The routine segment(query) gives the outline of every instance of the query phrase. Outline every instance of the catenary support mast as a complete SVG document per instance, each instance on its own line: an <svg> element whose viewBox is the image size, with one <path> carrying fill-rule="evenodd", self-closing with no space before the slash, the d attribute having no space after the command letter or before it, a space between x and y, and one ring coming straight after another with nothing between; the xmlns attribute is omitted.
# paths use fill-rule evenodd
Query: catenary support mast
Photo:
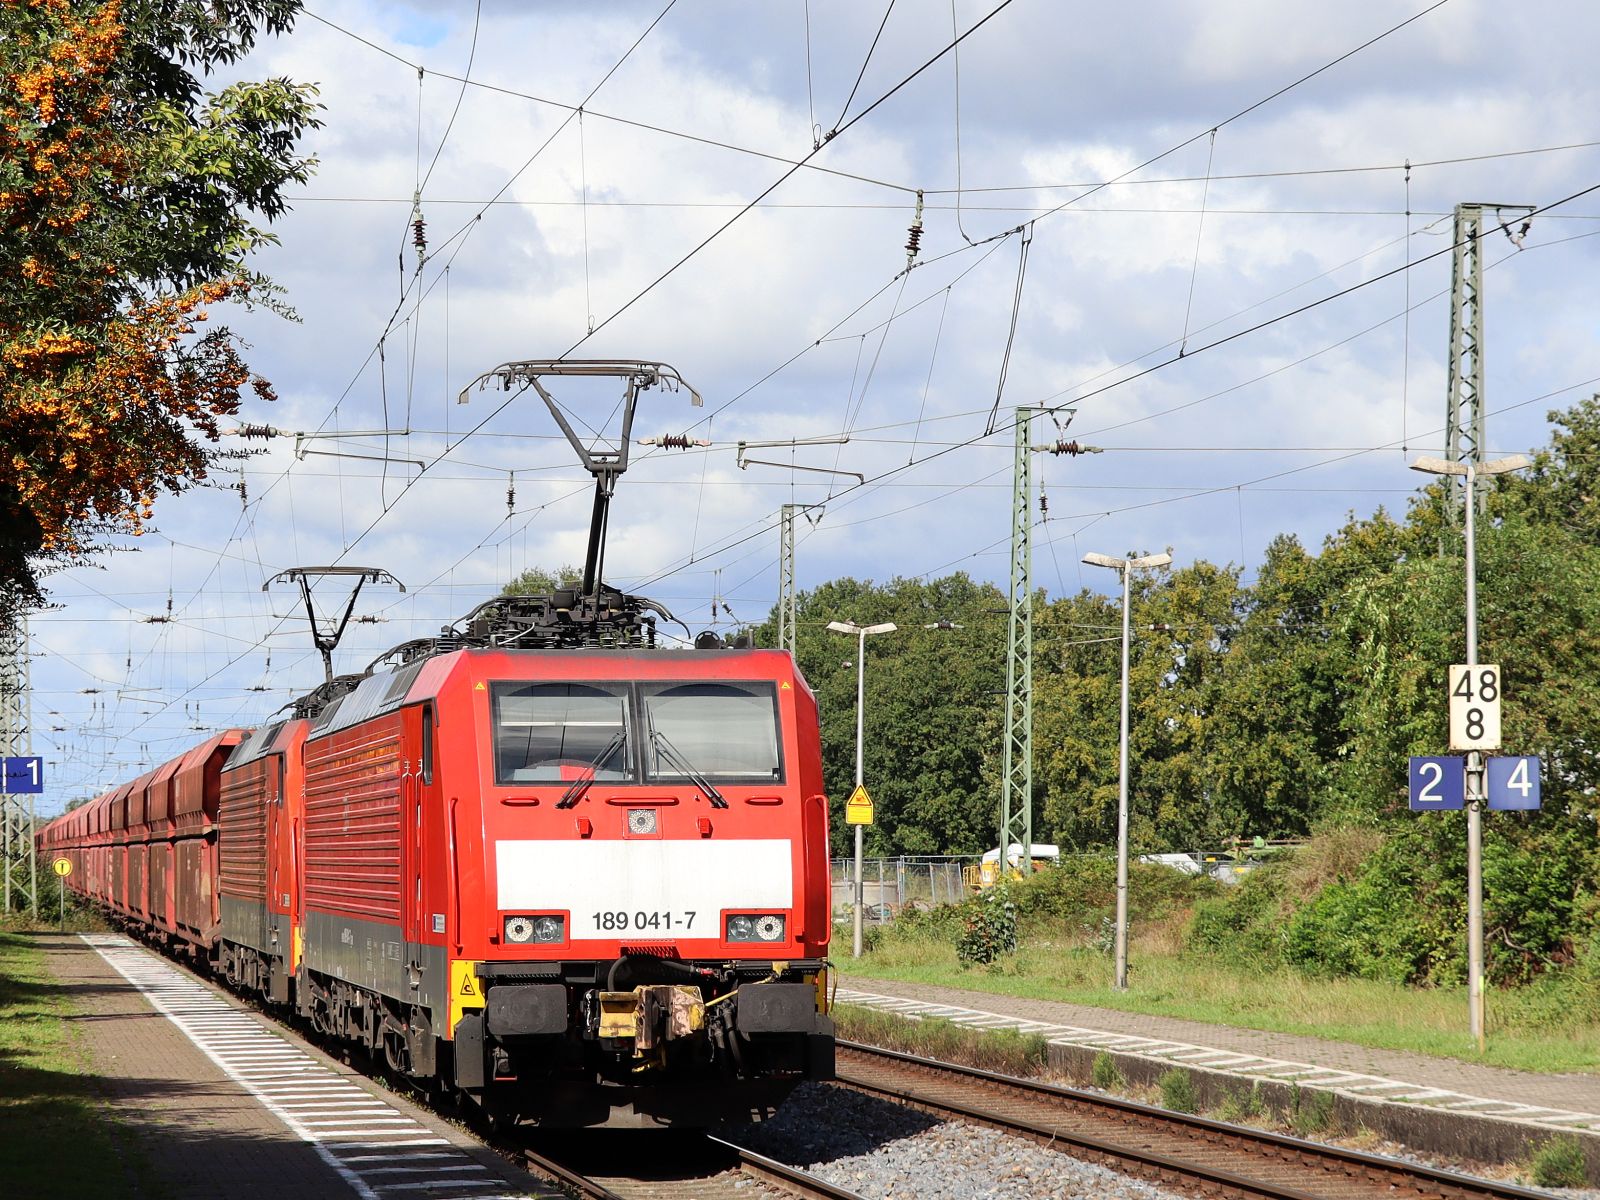
<svg viewBox="0 0 1600 1200"><path fill-rule="evenodd" d="M1015 411L1014 480L1011 535L1004 760L998 871L1005 874L1010 846L1015 843L1022 847L1018 868L1026 874L1032 870L1032 602L1031 569L1032 474L1031 425L1034 409L1019 406Z"/></svg>
<svg viewBox="0 0 1600 1200"><path fill-rule="evenodd" d="M37 867L33 842L34 824L33 796L0 793L0 900L0 911L20 911L24 906L37 915ZM26 617L19 615L15 624L0 631L0 756L31 756L31 701L28 666L28 641Z"/></svg>
<svg viewBox="0 0 1600 1200"><path fill-rule="evenodd" d="M794 654L796 650L796 629L797 607L794 556L794 530L796 513L802 506L790 503L781 507L781 534L777 642L778 648Z"/></svg>

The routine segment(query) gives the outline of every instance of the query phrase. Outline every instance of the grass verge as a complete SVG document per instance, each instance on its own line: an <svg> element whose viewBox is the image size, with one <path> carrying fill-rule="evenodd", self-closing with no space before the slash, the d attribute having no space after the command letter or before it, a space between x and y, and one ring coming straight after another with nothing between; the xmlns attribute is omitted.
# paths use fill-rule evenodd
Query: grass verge
<svg viewBox="0 0 1600 1200"><path fill-rule="evenodd" d="M126 1195L129 1187L127 1147L115 1135L114 1119L97 1093L83 1050L65 1019L71 1013L71 1002L46 968L45 955L27 932L0 926L0 1178L4 1195L65 1197Z"/></svg>
<svg viewBox="0 0 1600 1200"><path fill-rule="evenodd" d="M858 1006L839 1003L831 1011L839 1038L1009 1075L1025 1077L1043 1073L1047 1064L1047 1044L1042 1037L1010 1031L980 1031L939 1018L909 1019Z"/></svg>
<svg viewBox="0 0 1600 1200"><path fill-rule="evenodd" d="M1111 959L1096 949L1056 943L1046 938L1025 939L1017 952L988 967L962 967L952 944L931 931L899 932L887 927L859 963L850 965L848 982L870 988L870 979L898 980L1315 1037L1541 1072L1600 1072L1600 1024L1587 1009L1559 1011L1532 988L1490 994L1490 1044L1481 1057L1466 1030L1467 997L1461 988L1417 988L1360 979L1312 979L1286 969L1246 970L1189 950L1176 949L1170 936L1134 941L1130 987L1125 993L1111 988Z"/></svg>

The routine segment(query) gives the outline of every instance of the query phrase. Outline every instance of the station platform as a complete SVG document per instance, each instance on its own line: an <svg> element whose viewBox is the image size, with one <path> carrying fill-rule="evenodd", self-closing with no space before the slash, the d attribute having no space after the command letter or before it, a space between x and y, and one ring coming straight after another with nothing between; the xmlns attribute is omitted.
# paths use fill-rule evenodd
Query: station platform
<svg viewBox="0 0 1600 1200"><path fill-rule="evenodd" d="M1349 1128L1365 1128L1414 1149L1464 1156L1486 1162L1515 1162L1552 1137L1566 1134L1578 1138L1593 1169L1600 1174L1600 1074L1535 1073L1329 1040L960 989L876 979L845 973L841 977L836 1000L908 1016L941 1018L980 1029L1012 1029L1046 1038L1053 1065L1075 1080L1087 1080L1094 1057L1110 1053L1126 1080L1148 1086L1176 1065L1189 1069L1200 1085L1202 1103L1257 1086L1294 1096L1293 1088L1329 1092L1338 1103L1333 1113Z"/></svg>
<svg viewBox="0 0 1600 1200"><path fill-rule="evenodd" d="M387 1090L125 936L60 934L38 937L50 968L73 1000L75 1035L81 1038L105 1095L141 1162L133 1172L155 1196L184 1200L316 1200L323 1197L375 1200L540 1200L561 1196L436 1117Z"/></svg>

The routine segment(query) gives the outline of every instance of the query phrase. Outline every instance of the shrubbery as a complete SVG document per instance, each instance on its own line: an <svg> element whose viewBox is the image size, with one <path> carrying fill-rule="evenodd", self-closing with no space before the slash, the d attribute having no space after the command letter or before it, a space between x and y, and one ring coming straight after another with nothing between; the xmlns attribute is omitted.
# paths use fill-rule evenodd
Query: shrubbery
<svg viewBox="0 0 1600 1200"><path fill-rule="evenodd" d="M1283 861L1260 867L1224 895L1198 903L1185 935L1189 947L1243 964L1284 964L1313 977L1353 977L1411 985L1459 985L1465 978L1465 863L1463 822L1432 814L1397 822L1386 836L1349 829L1321 835ZM1485 834L1486 953L1491 981L1503 986L1526 984L1553 970L1566 978L1559 989L1565 997L1575 988L1600 988L1600 936L1589 932L1587 945L1570 931L1596 929L1584 900L1594 870L1592 849L1552 844L1529 818Z"/></svg>
<svg viewBox="0 0 1600 1200"><path fill-rule="evenodd" d="M1008 887L1000 886L985 891L962 906L963 930L956 944L957 957L964 965L987 965L1017 949L1017 909L1010 896Z"/></svg>

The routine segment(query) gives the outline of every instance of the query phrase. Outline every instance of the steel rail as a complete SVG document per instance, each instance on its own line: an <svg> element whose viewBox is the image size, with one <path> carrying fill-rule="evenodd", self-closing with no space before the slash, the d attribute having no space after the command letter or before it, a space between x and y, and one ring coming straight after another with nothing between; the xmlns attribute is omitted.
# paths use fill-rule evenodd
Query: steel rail
<svg viewBox="0 0 1600 1200"><path fill-rule="evenodd" d="M531 1171L547 1176L587 1200L665 1200L669 1197L702 1200L751 1196L747 1180L751 1178L804 1200L864 1200L859 1193L834 1185L814 1175L709 1134L693 1148L676 1147L670 1158L677 1161L679 1169L662 1171L661 1159L645 1157L656 1169L641 1171L638 1178L625 1181L612 1170L591 1174L522 1145L517 1150ZM701 1161L692 1158L698 1151Z"/></svg>
<svg viewBox="0 0 1600 1200"><path fill-rule="evenodd" d="M1421 1196L1460 1200L1548 1200L1546 1192L1183 1113L1123 1099L840 1040L837 1083L933 1114L984 1124L1159 1181L1197 1184L1208 1192L1272 1200L1325 1200L1332 1196ZM956 1082L969 1096L974 1092L1012 1103L1023 1102L1020 1114L915 1086L918 1080ZM1268 1174L1296 1173L1293 1185L1249 1173L1252 1160L1268 1165Z"/></svg>
<svg viewBox="0 0 1600 1200"><path fill-rule="evenodd" d="M726 1146L737 1153L741 1171L762 1180L819 1200L863 1200L859 1193L830 1183L813 1174L809 1173L712 1136L709 1141Z"/></svg>

